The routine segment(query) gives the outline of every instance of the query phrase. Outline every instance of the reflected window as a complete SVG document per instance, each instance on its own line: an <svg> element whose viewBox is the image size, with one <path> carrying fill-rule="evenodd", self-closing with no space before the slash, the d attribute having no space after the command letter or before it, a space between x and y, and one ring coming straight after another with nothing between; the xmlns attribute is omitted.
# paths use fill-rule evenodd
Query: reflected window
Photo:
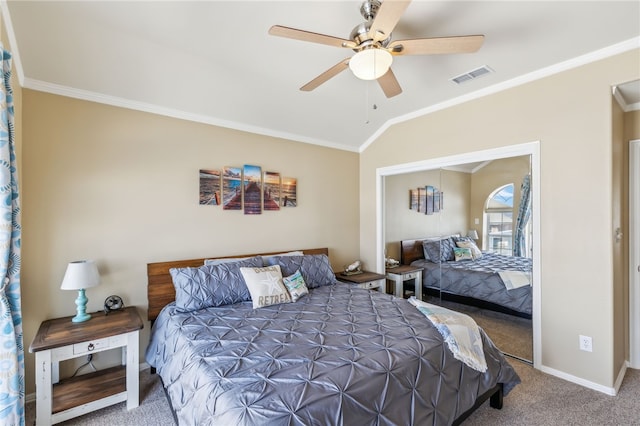
<svg viewBox="0 0 640 426"><path fill-rule="evenodd" d="M498 188L491 193L487 200L485 205L484 216L483 249L486 251L510 256L513 252L512 242L513 240L513 228L514 224L513 215L513 205L514 185L512 183Z"/></svg>

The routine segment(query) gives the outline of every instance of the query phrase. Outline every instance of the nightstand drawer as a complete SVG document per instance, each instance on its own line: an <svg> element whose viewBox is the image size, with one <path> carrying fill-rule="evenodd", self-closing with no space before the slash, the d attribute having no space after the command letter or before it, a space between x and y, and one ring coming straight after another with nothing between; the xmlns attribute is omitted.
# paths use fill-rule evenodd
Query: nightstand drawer
<svg viewBox="0 0 640 426"><path fill-rule="evenodd" d="M409 273L403 274L403 280L408 280L417 278L418 274L417 272L411 272L413 273Z"/></svg>
<svg viewBox="0 0 640 426"><path fill-rule="evenodd" d="M126 345L126 336L122 335L118 335L105 338L93 340L75 344L73 346L73 355L79 355L86 354L112 348Z"/></svg>
<svg viewBox="0 0 640 426"><path fill-rule="evenodd" d="M380 286L380 282L378 281L371 281L369 282L361 283L357 285L358 287L366 289L378 288Z"/></svg>

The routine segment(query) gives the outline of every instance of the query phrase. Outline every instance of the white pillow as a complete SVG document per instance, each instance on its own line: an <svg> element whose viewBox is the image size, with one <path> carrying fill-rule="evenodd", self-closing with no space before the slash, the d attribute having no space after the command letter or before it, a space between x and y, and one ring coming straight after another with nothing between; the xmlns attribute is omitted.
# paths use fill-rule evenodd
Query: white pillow
<svg viewBox="0 0 640 426"><path fill-rule="evenodd" d="M252 300L254 309L261 307L277 304L291 302L291 298L283 283L283 279L279 265L257 268L248 267L241 267L240 271L249 290Z"/></svg>
<svg viewBox="0 0 640 426"><path fill-rule="evenodd" d="M289 292L293 302L296 302L299 298L308 293L308 289L299 269L295 273L287 277L284 277L283 280L285 286Z"/></svg>

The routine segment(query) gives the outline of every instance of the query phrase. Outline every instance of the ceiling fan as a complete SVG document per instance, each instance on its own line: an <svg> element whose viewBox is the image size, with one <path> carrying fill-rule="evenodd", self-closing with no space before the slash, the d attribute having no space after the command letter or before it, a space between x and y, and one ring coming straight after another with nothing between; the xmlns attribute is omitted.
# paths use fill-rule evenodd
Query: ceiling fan
<svg viewBox="0 0 640 426"><path fill-rule="evenodd" d="M460 53L471 53L477 51L483 43L484 35L477 35L397 40L391 41L391 34L411 0L365 0L360 7L360 12L366 21L356 26L350 34L350 40L278 25L272 26L269 31L271 35L343 48L349 48L356 52L352 57L344 59L300 88L303 91L311 91L349 67L357 77L366 80L377 80L385 95L390 98L401 93L402 89L390 67L394 56Z"/></svg>

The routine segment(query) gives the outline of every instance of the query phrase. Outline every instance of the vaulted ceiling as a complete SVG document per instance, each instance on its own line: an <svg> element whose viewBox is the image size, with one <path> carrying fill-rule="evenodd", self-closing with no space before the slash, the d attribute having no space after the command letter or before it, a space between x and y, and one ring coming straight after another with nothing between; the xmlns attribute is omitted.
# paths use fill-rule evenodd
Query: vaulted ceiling
<svg viewBox="0 0 640 426"><path fill-rule="evenodd" d="M352 50L270 36L267 30L276 24L344 38L363 20L359 10L361 1L45 1L2 1L2 10L21 83L24 87L263 134L355 151L361 150L393 123L618 52L640 47L640 1L613 1L412 1L391 36L394 40L416 38L484 34L484 43L476 53L395 57L392 68L404 92L387 99L376 82L359 80L348 69L309 93L298 89L329 68L353 54ZM489 66L494 72L457 86L450 79L482 66Z"/></svg>

